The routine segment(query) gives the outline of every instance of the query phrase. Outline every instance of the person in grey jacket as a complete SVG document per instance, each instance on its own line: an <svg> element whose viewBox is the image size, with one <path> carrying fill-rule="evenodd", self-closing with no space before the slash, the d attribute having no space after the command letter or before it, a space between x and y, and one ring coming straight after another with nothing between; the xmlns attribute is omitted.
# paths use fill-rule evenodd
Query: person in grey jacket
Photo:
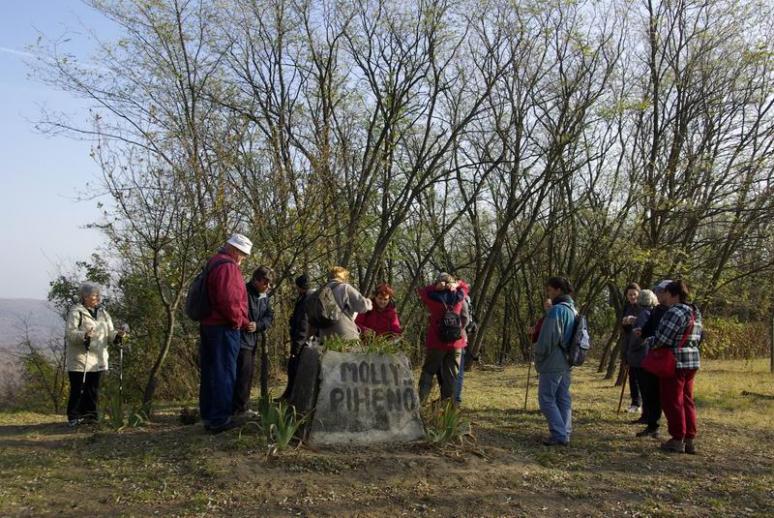
<svg viewBox="0 0 774 518"><path fill-rule="evenodd" d="M237 359L237 370L233 401L233 414L238 415L249 412L249 401L253 378L258 341L260 334L269 329L273 322L274 314L269 296L269 291L273 278L271 269L263 265L254 271L250 281L246 286L248 298L248 315L249 323L248 328L241 333L241 340L240 349Z"/></svg>
<svg viewBox="0 0 774 518"><path fill-rule="evenodd" d="M319 337L322 344L326 338L336 336L346 340L358 340L360 333L354 320L358 313L366 312L372 310L372 301L348 283L350 275L348 270L340 266L334 266L329 273L327 286L330 286L337 304L341 311L340 316L331 326L319 330Z"/></svg>

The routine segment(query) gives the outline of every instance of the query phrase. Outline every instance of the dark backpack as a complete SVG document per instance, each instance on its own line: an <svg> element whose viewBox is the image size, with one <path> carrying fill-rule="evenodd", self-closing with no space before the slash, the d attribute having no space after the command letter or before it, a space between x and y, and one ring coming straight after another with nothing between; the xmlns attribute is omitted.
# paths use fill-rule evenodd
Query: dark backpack
<svg viewBox="0 0 774 518"><path fill-rule="evenodd" d="M223 263L232 262L228 259L224 259L214 262L211 266L207 264L191 283L187 294L185 306L185 312L188 317L195 321L200 321L209 316L212 312L208 295L207 280L209 273Z"/></svg>
<svg viewBox="0 0 774 518"><path fill-rule="evenodd" d="M447 343L454 342L462 338L462 325L461 314L454 312L452 308L444 304L445 311L438 324L438 335L441 341Z"/></svg>
<svg viewBox="0 0 774 518"><path fill-rule="evenodd" d="M311 294L307 299L305 303L305 307L310 324L317 329L326 329L334 325L340 318L341 314L341 310L335 298L332 287L328 284Z"/></svg>
<svg viewBox="0 0 774 518"><path fill-rule="evenodd" d="M591 346L590 336L587 319L585 315L575 312L576 317L570 342L563 350L566 358L570 366L579 366L584 363L589 350ZM571 306L564 304L568 307Z"/></svg>

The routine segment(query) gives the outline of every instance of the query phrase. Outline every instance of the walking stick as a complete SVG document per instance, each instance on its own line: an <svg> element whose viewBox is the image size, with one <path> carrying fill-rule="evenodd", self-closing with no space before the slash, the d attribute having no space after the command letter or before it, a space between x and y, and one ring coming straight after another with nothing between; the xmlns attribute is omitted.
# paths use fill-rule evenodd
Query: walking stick
<svg viewBox="0 0 774 518"><path fill-rule="evenodd" d="M617 414L620 414L625 389L627 380L628 378L629 367L628 365L624 365L623 379L621 392L618 405Z"/></svg>
<svg viewBox="0 0 774 518"><path fill-rule="evenodd" d="M260 381L261 406L268 406L268 353L266 343L266 335L265 331L261 331L261 358ZM266 407L261 410L266 410Z"/></svg>
<svg viewBox="0 0 774 518"><path fill-rule="evenodd" d="M527 408L528 396L529 392L530 380L531 365L532 363L531 358L528 364L527 383L526 387L524 403L524 410L528 409Z"/></svg>

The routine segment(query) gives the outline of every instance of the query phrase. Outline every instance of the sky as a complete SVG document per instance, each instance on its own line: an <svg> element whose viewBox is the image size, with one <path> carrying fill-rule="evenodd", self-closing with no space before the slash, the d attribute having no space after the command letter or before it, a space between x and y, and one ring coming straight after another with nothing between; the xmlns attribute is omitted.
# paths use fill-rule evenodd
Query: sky
<svg viewBox="0 0 774 518"><path fill-rule="evenodd" d="M100 220L96 200L80 201L87 193L87 183L96 183L100 170L90 157L90 143L63 136L48 136L36 130L34 122L41 119L42 109L65 112L85 121L88 106L85 102L30 78L29 62L33 60L28 47L36 42L38 36L57 38L66 33L69 38L66 49L81 59L88 59L94 47L89 30L105 41L117 38L118 30L111 22L78 0L0 0L0 136L0 283L0 298L46 298L50 281L63 271L71 271L76 261L88 259L105 241L98 231L84 228L88 223Z"/></svg>

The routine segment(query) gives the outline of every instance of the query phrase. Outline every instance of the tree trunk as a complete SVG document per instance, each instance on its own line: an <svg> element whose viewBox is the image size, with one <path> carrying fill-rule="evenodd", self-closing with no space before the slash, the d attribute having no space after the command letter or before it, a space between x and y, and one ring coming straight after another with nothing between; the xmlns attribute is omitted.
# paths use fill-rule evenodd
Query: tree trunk
<svg viewBox="0 0 774 518"><path fill-rule="evenodd" d="M616 327L610 335L604 348L602 354L598 367L597 372L600 373L604 371L614 345L620 334L620 328Z"/></svg>

